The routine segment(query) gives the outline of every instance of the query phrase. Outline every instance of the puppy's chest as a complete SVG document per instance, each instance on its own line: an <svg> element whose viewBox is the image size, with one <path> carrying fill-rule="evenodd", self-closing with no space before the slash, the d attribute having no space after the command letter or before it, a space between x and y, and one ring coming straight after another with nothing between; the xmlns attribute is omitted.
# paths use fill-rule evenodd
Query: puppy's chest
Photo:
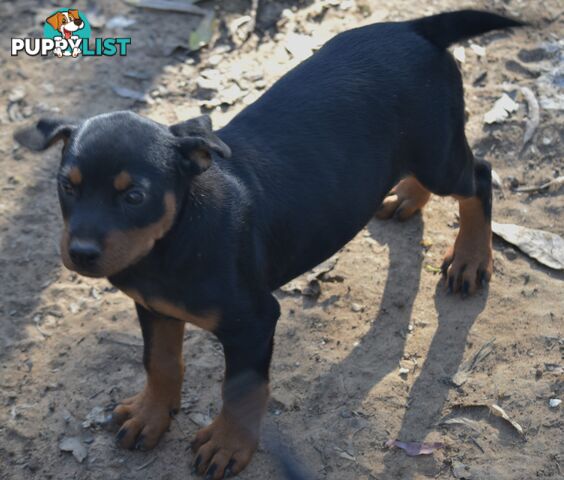
<svg viewBox="0 0 564 480"><path fill-rule="evenodd" d="M116 282L112 281L116 287L144 308L154 313L164 317L168 317L187 322L209 331L213 331L217 328L220 318L219 309L211 307L194 306L190 300L190 295L185 295L171 287L158 282L144 281L132 281Z"/></svg>

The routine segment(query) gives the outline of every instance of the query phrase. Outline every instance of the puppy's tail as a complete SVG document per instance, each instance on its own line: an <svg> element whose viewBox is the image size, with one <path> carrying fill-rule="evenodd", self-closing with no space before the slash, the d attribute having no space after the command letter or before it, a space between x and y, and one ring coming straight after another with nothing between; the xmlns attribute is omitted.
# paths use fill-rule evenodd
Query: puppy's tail
<svg viewBox="0 0 564 480"><path fill-rule="evenodd" d="M459 10L461 11L447 12L415 20L412 23L415 31L435 45L440 48L446 48L452 44L487 32L492 30L523 26L525 23L492 13L474 10Z"/></svg>

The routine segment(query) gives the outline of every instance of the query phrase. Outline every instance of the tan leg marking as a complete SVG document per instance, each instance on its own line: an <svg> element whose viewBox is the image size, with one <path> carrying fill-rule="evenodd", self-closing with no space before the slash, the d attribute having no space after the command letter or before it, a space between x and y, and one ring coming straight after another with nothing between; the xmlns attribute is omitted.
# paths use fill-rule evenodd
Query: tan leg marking
<svg viewBox="0 0 564 480"><path fill-rule="evenodd" d="M150 348L147 369L147 381L143 391L132 397L125 400L115 408L113 413L115 421L122 426L117 436L118 443L125 448L138 448L144 450L154 447L164 432L168 429L171 419L171 415L180 409L181 389L184 371L182 352L182 345L185 322L169 319L155 318L151 323Z"/></svg>
<svg viewBox="0 0 564 480"><path fill-rule="evenodd" d="M262 384L251 393L231 404L224 404L221 412L211 425L200 430L192 444L192 449L195 454L195 467L199 474L208 474L210 479L218 480L231 475L236 475L248 465L257 447L261 421L266 410L269 392L267 384Z"/></svg>
<svg viewBox="0 0 564 480"><path fill-rule="evenodd" d="M415 177L411 176L400 181L390 192L383 202L380 208L375 214L376 217L383 220L392 218L393 217L402 221L407 219L424 207L428 201L431 194Z"/></svg>
<svg viewBox="0 0 564 480"><path fill-rule="evenodd" d="M481 201L476 197L467 198L455 197L459 201L460 227L454 246L450 248L444 260L442 268L446 281L446 285L450 292L461 291L463 295L474 293L477 287L486 284L490 279L493 272L492 247L492 234L490 220L486 218Z"/></svg>

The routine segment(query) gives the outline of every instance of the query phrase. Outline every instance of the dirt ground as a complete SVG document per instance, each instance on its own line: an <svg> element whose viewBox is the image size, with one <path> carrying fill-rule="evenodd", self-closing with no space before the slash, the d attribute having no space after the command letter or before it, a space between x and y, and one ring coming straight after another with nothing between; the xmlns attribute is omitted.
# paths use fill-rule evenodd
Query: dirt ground
<svg viewBox="0 0 564 480"><path fill-rule="evenodd" d="M58 147L39 157L23 150L12 141L12 131L41 115L52 113L82 117L119 109L132 109L168 124L206 111L220 127L298 61L305 34L317 45L341 30L376 21L400 20L465 6L494 10L532 21L536 26L513 32L490 33L471 42L487 49L483 57L466 43L463 71L468 114L467 134L476 156L490 161L504 184L494 192L494 220L544 229L564 236L564 192L516 193L517 184L534 185L563 175L562 74L552 75L563 57L563 11L560 0L459 2L451 0L262 1L256 33L242 47L229 40L233 21L248 13L250 1L199 2L203 8L216 8L221 24L211 47L190 55L185 48L199 17L142 10L118 1L78 1L71 4L88 15L125 16L137 22L125 30L96 30L94 36L126 35L133 38L127 57L66 59L9 56L9 37L41 35L42 20L55 8L51 2L27 1L0 3L0 24L2 32L0 95L0 285L0 479L191 479L189 443L199 426L219 412L223 359L220 345L211 335L190 326L185 337L186 368L182 410L156 449L145 453L117 449L111 432L83 424L88 415L138 391L143 386L142 341L131 301L106 282L82 278L61 268L58 251L60 220L55 187ZM452 199L434 197L421 216L404 223L373 221L336 256L331 270L320 277L318 298L287 289L276 293L282 305L272 369L272 399L266 421L267 438L280 438L293 449L293 456L320 479L505 479L564 478L563 407L550 408L549 400L563 397L563 274L547 269L500 240L494 240L495 275L488 290L466 300L446 295L435 271L457 230L457 207ZM280 479L269 442L263 441L250 467L240 475L241 479ZM541 102L540 124L530 145L521 153L528 107L518 87L531 87ZM506 122L485 127L483 117L505 90L514 96L520 107ZM409 457L402 450L384 448L387 440L444 442L444 447L427 456ZM65 437L78 437L88 456L80 463L59 445ZM476 363L459 387L452 379L486 343L491 353ZM112 85L147 93L146 102L115 95ZM486 407L497 403L523 429L522 434ZM166 21L167 30L153 28Z"/></svg>

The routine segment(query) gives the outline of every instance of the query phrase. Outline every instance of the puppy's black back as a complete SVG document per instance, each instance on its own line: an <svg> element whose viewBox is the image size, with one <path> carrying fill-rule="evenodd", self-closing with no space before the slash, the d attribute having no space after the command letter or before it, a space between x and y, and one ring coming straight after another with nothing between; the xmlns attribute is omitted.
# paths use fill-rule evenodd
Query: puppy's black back
<svg viewBox="0 0 564 480"><path fill-rule="evenodd" d="M410 22L374 24L345 32L332 39L317 53L281 79L256 102L238 115L219 135L232 149L233 157L219 166L249 187L254 205L253 219L264 234L270 284L273 289L322 261L351 239L369 220L384 196L402 175L412 172L424 181L428 177L435 192L440 193L472 166L467 154L464 133L464 109L461 76L452 57L443 47L451 41L493 28L515 25L508 20L504 23L496 19L503 18L480 12L457 12ZM443 28L443 32L434 32L433 28Z"/></svg>

